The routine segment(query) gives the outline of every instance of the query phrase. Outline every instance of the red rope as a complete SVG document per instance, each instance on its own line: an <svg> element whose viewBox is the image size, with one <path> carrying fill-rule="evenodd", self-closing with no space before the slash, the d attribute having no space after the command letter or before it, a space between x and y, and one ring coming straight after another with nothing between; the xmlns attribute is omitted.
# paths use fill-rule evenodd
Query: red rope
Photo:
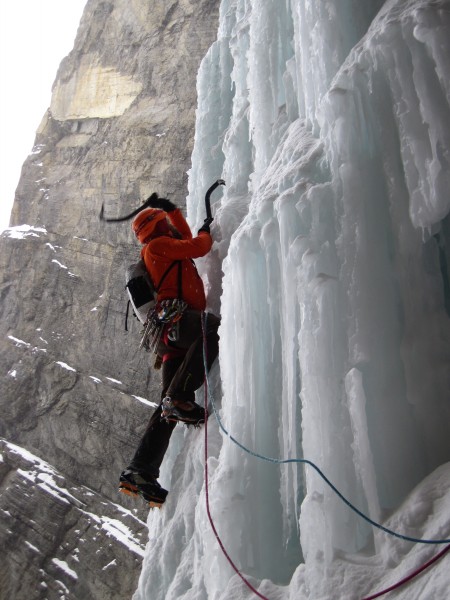
<svg viewBox="0 0 450 600"><path fill-rule="evenodd" d="M215 536L224 555L233 569L251 591L263 600L268 600L268 598L259 593L240 571L231 558L226 550L222 541L218 533L211 515L209 500L208 455L208 420L207 415L208 393L208 385L206 376L205 375L204 388L204 400L205 420L205 424L204 428L205 432L205 451L204 455L205 459L205 467L204 471L205 475L205 485L206 507L208 518ZM206 359L205 362L207 365L205 334L204 336L204 350ZM203 324L203 317L202 319L202 326Z"/></svg>
<svg viewBox="0 0 450 600"><path fill-rule="evenodd" d="M425 570L434 563L444 556L450 549L450 545L445 547L442 551L435 556L413 572L395 584L384 590L376 593L370 596L364 598L361 600L373 600L381 596L402 586L417 576Z"/></svg>

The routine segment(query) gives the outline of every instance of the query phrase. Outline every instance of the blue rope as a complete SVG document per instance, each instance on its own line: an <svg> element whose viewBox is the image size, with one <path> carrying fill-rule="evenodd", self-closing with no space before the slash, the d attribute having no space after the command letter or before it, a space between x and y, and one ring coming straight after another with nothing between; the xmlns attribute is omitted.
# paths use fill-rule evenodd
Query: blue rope
<svg viewBox="0 0 450 600"><path fill-rule="evenodd" d="M403 540L416 543L429 544L450 544L450 539L441 539L435 540L421 539L404 535L396 532L378 523L365 514L351 503L336 487L326 476L319 467L309 460L297 458L287 459L280 459L266 456L253 451L242 444L231 435L224 426L216 408L215 402L211 392L211 387L209 382L206 357L205 352L205 343L204 345L203 358L208 395L212 405L213 411L220 428L229 439L246 453L259 459L276 464L300 463L308 465L314 469L325 482L346 505L368 523L390 535ZM202 320L203 334L205 337L207 313L203 313L204 316Z"/></svg>

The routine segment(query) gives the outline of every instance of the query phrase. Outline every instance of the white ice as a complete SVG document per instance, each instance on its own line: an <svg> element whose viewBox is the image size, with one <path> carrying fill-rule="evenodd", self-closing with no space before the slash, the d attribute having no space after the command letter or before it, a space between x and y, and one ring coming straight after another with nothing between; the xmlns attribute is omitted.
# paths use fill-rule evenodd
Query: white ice
<svg viewBox="0 0 450 600"><path fill-rule="evenodd" d="M211 373L211 389L225 426L236 439L254 452L277 458L304 458L314 462L352 504L376 521L415 538L450 539L450 275L450 153L450 3L446 0L221 0L218 40L210 49L199 71L196 136L189 179L188 216L194 231L205 218L203 195L212 182L222 177L228 185L213 195L213 251L198 264L207 289L209 308L222 316L219 365ZM371 527L344 504L312 468L300 464L274 465L247 454L220 431L213 416L209 426L210 505L224 545L241 572L270 600L362 598L396 582L443 547L404 542ZM163 511L149 514L150 539L135 600L240 600L254 596L229 566L213 534L206 515L202 433L179 431L173 437L161 479L171 490ZM396 598L446 600L450 586L449 554L425 574L396 593Z"/></svg>

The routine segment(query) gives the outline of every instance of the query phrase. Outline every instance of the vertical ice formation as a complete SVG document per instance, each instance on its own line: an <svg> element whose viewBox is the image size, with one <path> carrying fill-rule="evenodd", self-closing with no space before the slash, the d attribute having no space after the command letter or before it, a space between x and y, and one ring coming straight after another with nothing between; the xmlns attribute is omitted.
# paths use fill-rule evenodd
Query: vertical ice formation
<svg viewBox="0 0 450 600"><path fill-rule="evenodd" d="M214 251L200 266L208 286L210 307L222 314L220 368L213 375L214 391L225 426L241 443L262 454L282 458L305 457L316 463L354 504L378 521L399 505L415 485L450 456L448 392L450 388L449 194L450 184L450 14L448 1L414 0L301 0L222 0L219 37L204 60L199 74L196 140L190 177L189 218L194 229L203 222L203 193L212 181L222 176L228 184L223 196L215 195ZM275 466L247 455L218 433L211 419L211 499L223 541L244 572L279 585L291 583L303 573L307 589L324 590L323 571L337 553L381 547L379 537L341 503L313 470L297 465ZM205 514L197 505L195 534L179 560L191 561L184 588L170 586L166 599L185 588L187 598L216 598L230 583L230 572L208 528ZM194 455L200 459L199 439L185 439L186 465L178 456L171 483L184 501L181 473L189 469L200 478L195 487L204 491L200 467L191 465ZM162 534L164 516L151 518L155 532ZM159 570L149 561L145 584Z"/></svg>

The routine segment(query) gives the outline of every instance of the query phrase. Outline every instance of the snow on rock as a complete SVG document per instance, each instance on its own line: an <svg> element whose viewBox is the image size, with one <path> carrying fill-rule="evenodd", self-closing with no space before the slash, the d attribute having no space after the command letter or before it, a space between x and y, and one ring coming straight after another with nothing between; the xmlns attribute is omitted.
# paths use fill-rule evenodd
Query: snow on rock
<svg viewBox="0 0 450 600"><path fill-rule="evenodd" d="M17 346L24 346L28 348L32 347L31 346L31 344L22 340L21 340L11 335L7 337Z"/></svg>
<svg viewBox="0 0 450 600"><path fill-rule="evenodd" d="M14 344L15 346L30 349L33 353L40 352L47 353L47 349L44 348L34 347L30 343L10 335L9 334L8 339L11 340ZM48 343L46 341L41 338L40 339L46 343Z"/></svg>
<svg viewBox="0 0 450 600"><path fill-rule="evenodd" d="M37 227L29 225L21 225L7 228L3 231L3 234L10 238L19 239L23 239L30 236L35 237L41 237L40 234L47 234L47 230L44 228Z"/></svg>
<svg viewBox="0 0 450 600"><path fill-rule="evenodd" d="M57 264L60 268L67 270L68 270L68 267L59 262L58 260L54 259L50 262Z"/></svg>
<svg viewBox="0 0 450 600"><path fill-rule="evenodd" d="M139 396L133 395L131 396L140 402L148 406L156 408L158 405L158 403L154 402Z"/></svg>
<svg viewBox="0 0 450 600"><path fill-rule="evenodd" d="M53 466L33 453L16 444L0 439L0 488L0 510L5 515L9 528L2 530L2 544L13 549L22 544L22 557L24 570L19 571L25 586L36 585L55 590L55 584L59 587L64 586L79 597L104 597L124 576L122 570L140 562L144 552L146 534L145 525L133 512L108 500L106 496L68 479ZM23 509L29 502L39 514L35 522ZM108 573L103 576L102 572L104 565L108 565ZM43 514L47 519L40 521Z"/></svg>
<svg viewBox="0 0 450 600"><path fill-rule="evenodd" d="M78 579L78 575L77 574L74 570L70 568L66 561L61 560L54 558L53 557L52 561L54 564L62 570L73 579Z"/></svg>
<svg viewBox="0 0 450 600"><path fill-rule="evenodd" d="M207 287L209 308L222 314L220 364L211 376L211 389L225 426L235 439L256 453L275 458L304 458L316 464L356 508L389 528L416 538L449 539L450 381L450 202L448 192L450 181L450 5L448 0L366 0L282 2L275 0L222 0L218 39L206 55L199 73L196 138L190 174L188 214L193 230L204 221L203 193L219 176L228 183L223 193L213 194L213 250L198 265ZM398 540L372 527L347 506L315 470L300 463L271 464L245 452L224 435L212 418L209 427L209 502L220 536L232 559L266 598L361 598L394 583L443 548ZM160 481L172 489L163 512L149 515L150 542L135 599L241 599L253 597L225 559L206 516L202 436L197 432L175 433ZM395 597L445 599L450 585L447 557Z"/></svg>
<svg viewBox="0 0 450 600"><path fill-rule="evenodd" d="M107 380L111 381L111 382L119 385L123 385L124 384L120 381L116 379L110 377L106 377Z"/></svg>
<svg viewBox="0 0 450 600"><path fill-rule="evenodd" d="M58 361L54 364L56 364L65 369L69 371L76 372L76 371L77 370L70 366L66 363L62 361Z"/></svg>

